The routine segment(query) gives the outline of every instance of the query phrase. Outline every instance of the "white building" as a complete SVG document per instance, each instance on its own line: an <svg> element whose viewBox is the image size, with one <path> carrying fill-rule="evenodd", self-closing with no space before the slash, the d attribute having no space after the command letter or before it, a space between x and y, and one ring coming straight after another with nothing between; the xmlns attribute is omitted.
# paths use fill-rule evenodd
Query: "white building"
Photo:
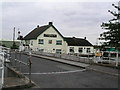
<svg viewBox="0 0 120 90"><path fill-rule="evenodd" d="M52 53L64 53L66 54L73 53L88 54L93 53L94 49L93 51L93 46L88 40L79 38L71 37L73 38L69 37L63 37L61 33L56 29L52 23L53 22L49 22L49 24L48 25L40 26L42 27L37 26L37 28L36 28L24 37L25 47L26 45L29 46L30 49L34 51L38 51Z"/></svg>

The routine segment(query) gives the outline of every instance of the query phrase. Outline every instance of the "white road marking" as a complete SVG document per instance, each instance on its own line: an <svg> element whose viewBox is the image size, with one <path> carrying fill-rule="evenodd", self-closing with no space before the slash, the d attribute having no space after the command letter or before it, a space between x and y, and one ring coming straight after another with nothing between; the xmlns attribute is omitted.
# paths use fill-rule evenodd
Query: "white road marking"
<svg viewBox="0 0 120 90"><path fill-rule="evenodd" d="M87 70L85 69L81 69L83 70L78 70L70 71L58 72L50 72L38 73L32 73L30 74L38 75L42 75L55 74L64 74L68 73L81 72ZM26 75L30 73L24 73L22 74L26 74Z"/></svg>

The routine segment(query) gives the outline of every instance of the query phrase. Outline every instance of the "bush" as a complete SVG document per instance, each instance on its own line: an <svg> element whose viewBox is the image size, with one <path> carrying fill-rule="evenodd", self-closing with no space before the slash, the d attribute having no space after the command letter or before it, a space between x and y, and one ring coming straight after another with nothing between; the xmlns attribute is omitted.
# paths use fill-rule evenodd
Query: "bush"
<svg viewBox="0 0 120 90"><path fill-rule="evenodd" d="M14 43L13 42L13 47L12 45L11 49L18 49L20 47L18 46Z"/></svg>

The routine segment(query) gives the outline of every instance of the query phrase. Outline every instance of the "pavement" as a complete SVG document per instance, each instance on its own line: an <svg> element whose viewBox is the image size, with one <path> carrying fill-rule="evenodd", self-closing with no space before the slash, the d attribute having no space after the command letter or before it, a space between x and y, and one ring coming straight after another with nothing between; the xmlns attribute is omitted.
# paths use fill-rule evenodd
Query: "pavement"
<svg viewBox="0 0 120 90"><path fill-rule="evenodd" d="M54 61L63 63L75 66L84 68L88 70L99 71L97 72L105 73L110 75L119 76L118 69L111 67L109 67L101 65L91 64L87 64L79 62L77 62L69 60L62 59L54 57L46 56L36 54L32 54L32 56L34 56L47 59Z"/></svg>
<svg viewBox="0 0 120 90"><path fill-rule="evenodd" d="M16 72L13 68L7 67L10 68L12 70L15 75L16 73L16 76L11 77L13 76L9 77L5 77L4 80L4 84L2 88L2 90L9 89L22 89L27 88L36 87L34 82L32 81L31 80L31 84L29 78L25 76L21 73L17 71Z"/></svg>

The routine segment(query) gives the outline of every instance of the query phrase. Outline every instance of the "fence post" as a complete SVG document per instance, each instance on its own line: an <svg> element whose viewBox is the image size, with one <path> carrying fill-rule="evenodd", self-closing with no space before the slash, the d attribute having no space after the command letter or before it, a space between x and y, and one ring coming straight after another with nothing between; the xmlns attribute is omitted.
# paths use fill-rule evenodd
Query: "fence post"
<svg viewBox="0 0 120 90"><path fill-rule="evenodd" d="M1 55L3 55L2 58L2 85L4 85L4 64L5 58L4 57L4 53Z"/></svg>
<svg viewBox="0 0 120 90"><path fill-rule="evenodd" d="M19 53L19 60L21 61L21 50ZM22 62L18 62L20 63L19 65L19 69L21 73L21 63Z"/></svg>
<svg viewBox="0 0 120 90"><path fill-rule="evenodd" d="M111 55L110 54L110 50L108 55L109 57L109 65L110 63L110 59Z"/></svg>
<svg viewBox="0 0 120 90"><path fill-rule="evenodd" d="M117 54L116 57L116 68L118 65L118 58L119 60L118 56L119 52L117 53L115 54Z"/></svg>
<svg viewBox="0 0 120 90"><path fill-rule="evenodd" d="M29 56L28 60L29 64L28 63L29 69L29 83L31 83L31 63L32 65L31 56L31 52L29 52Z"/></svg>

